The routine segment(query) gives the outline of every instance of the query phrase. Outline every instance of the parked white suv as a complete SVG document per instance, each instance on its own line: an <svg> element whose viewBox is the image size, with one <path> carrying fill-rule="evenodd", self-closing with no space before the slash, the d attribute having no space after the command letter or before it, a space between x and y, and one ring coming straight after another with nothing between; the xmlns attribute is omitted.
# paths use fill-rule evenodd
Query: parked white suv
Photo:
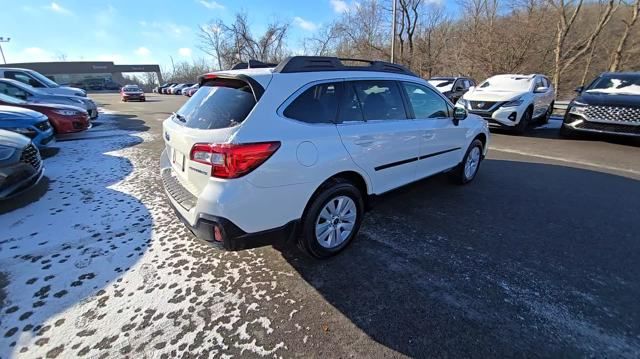
<svg viewBox="0 0 640 359"><path fill-rule="evenodd" d="M266 244L279 238L295 239L311 255L322 258L335 254L347 246L359 229L369 197L441 172L449 171L453 179L462 184L472 181L487 150L489 134L486 122L460 108L456 109L446 98L426 82L400 66L383 62L365 62L367 66L346 66L338 58L297 56L286 59L275 68L255 68L217 72L200 77L200 88L187 103L162 124L166 147L161 156L161 176L170 201L180 217L197 237L233 250Z"/></svg>
<svg viewBox="0 0 640 359"><path fill-rule="evenodd" d="M0 67L0 78L6 78L15 80L26 84L39 90L44 93L52 95L77 96L82 97L86 97L86 92L83 90L78 88L58 85L59 84L36 71L28 69L14 68L6 68Z"/></svg>
<svg viewBox="0 0 640 359"><path fill-rule="evenodd" d="M479 115L488 121L491 126L511 129L520 134L524 133L528 126L536 122L543 124L547 123L553 111L555 96L553 87L546 76L537 74L530 75L498 75L490 78L468 91L455 105L466 109L471 113Z"/></svg>

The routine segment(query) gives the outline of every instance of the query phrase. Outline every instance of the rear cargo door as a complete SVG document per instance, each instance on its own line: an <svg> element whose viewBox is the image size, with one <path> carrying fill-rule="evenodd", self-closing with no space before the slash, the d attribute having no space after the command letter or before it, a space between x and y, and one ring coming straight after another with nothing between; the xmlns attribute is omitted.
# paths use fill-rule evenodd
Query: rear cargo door
<svg viewBox="0 0 640 359"><path fill-rule="evenodd" d="M211 166L190 160L190 152L195 144L214 144L227 143L256 104L256 99L250 87L243 85L242 81L230 80L216 80L200 88L189 101L173 115L163 123L163 133L168 158L172 165L172 174L179 180L182 185L195 195L199 194L210 179Z"/></svg>

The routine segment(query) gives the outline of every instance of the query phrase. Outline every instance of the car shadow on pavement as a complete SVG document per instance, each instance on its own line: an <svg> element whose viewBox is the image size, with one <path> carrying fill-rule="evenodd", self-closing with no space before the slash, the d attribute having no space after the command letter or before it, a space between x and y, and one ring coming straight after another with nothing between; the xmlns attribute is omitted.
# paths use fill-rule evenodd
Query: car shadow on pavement
<svg viewBox="0 0 640 359"><path fill-rule="evenodd" d="M90 141L70 141L59 144L60 152L45 161L45 169L48 179L48 190L42 197L24 207L3 213L0 217L0 262L1 270L8 283L4 289L4 305L0 310L0 354L10 356L18 354L29 356L33 348L46 346L52 333L62 331L70 335L66 350L83 348L71 347L71 343L81 343L83 338L94 334L97 330L89 328L89 324L101 319L90 306L104 306L108 298L104 293L105 286L118 286L118 279L132 267L144 253L151 239L152 219L149 211L139 199L130 195L121 184L133 171L132 162L118 153L143 142L141 136L120 132L120 136ZM64 345L56 346L46 355L54 357L63 351ZM72 307L85 313L78 317L65 317Z"/></svg>
<svg viewBox="0 0 640 359"><path fill-rule="evenodd" d="M431 178L383 196L365 219L359 236L344 253L325 261L311 260L294 248L282 249L282 255L319 294L368 337L394 351L413 357L577 357L590 356L637 357L640 353L640 314L637 300L640 296L640 242L637 237L640 232L640 181L599 172L554 165L486 159L474 184L460 187L449 184L445 175ZM358 349L355 338L335 327L322 338L328 347Z"/></svg>

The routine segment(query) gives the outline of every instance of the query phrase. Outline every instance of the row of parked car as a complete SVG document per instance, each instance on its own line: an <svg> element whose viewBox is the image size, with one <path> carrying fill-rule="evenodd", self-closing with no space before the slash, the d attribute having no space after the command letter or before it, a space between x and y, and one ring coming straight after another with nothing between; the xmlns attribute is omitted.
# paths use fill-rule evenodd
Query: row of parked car
<svg viewBox="0 0 640 359"><path fill-rule="evenodd" d="M182 95L190 97L198 90L200 84L188 83L167 83L153 89L153 92L161 94L165 94Z"/></svg>
<svg viewBox="0 0 640 359"><path fill-rule="evenodd" d="M98 117L97 105L83 90L59 85L41 74L28 69L0 68L0 200L10 197L38 182L44 170L39 150L55 143L55 135L84 131L91 127L91 121Z"/></svg>
<svg viewBox="0 0 640 359"><path fill-rule="evenodd" d="M555 98L553 86L546 76L539 74L526 75L506 74L491 77L477 86L473 79L462 77L438 77L430 79L429 83L445 95L453 103L462 108L487 120L490 126L511 130L522 135L531 124L544 125L548 122L554 110ZM565 113L560 131L561 136L570 137L580 132L633 136L640 136L640 72L628 72L626 73L602 73L589 84L576 88L577 96L570 103Z"/></svg>

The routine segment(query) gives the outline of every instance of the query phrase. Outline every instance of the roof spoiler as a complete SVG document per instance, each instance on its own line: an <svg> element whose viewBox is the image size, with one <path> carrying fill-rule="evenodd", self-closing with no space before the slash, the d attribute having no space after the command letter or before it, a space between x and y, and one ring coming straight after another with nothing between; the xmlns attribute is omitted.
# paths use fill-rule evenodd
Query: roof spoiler
<svg viewBox="0 0 640 359"><path fill-rule="evenodd" d="M259 68L272 68L277 66L277 64L271 63L266 63L261 61L255 60L250 60L247 62L241 62L234 65L231 69L232 70L244 69Z"/></svg>
<svg viewBox="0 0 640 359"><path fill-rule="evenodd" d="M251 89L257 103L265 91L264 87L261 84L251 77L244 74L237 74L223 73L213 72L211 73L204 74L198 77L198 83L200 87L205 86L209 82L213 82L217 80L231 80L240 81L248 85Z"/></svg>
<svg viewBox="0 0 640 359"><path fill-rule="evenodd" d="M369 71L386 72L418 77L417 75L401 65L391 63L383 61L370 60L347 58L330 57L320 56L295 56L287 58L278 64L274 69L274 73L287 73L310 72L333 71ZM362 65L348 65L344 63L358 63Z"/></svg>

